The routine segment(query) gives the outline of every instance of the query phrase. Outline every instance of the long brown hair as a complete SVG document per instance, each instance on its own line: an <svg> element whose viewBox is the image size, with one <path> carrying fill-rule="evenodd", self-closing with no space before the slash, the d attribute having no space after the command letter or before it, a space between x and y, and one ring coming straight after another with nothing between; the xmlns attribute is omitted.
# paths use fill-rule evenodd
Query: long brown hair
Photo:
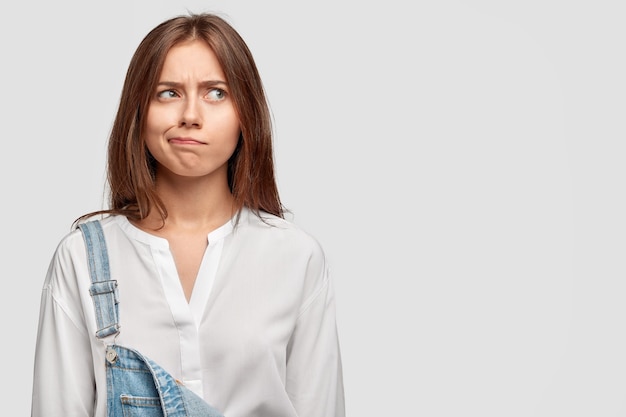
<svg viewBox="0 0 626 417"><path fill-rule="evenodd" d="M224 72L240 123L241 133L236 150L228 162L228 184L234 199L236 212L245 206L257 214L262 210L283 218L284 210L279 197L274 172L271 116L260 76L252 55L245 42L233 27L219 16L205 13L174 17L159 24L146 35L134 53L127 71L118 109L111 131L108 145L107 178L110 189L109 209L94 212L81 216L78 220L98 214L121 214L133 220L145 219L152 209L157 209L164 222L168 212L155 190L155 161L147 149L142 136L148 107L157 85L166 55L173 46L188 40L202 40L214 51Z"/></svg>

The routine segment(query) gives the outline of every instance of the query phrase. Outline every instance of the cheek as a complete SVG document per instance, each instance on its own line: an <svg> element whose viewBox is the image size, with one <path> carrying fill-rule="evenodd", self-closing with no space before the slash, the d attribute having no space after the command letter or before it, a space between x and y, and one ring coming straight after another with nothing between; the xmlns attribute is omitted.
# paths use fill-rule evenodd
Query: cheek
<svg viewBox="0 0 626 417"><path fill-rule="evenodd" d="M145 127L146 132L155 132L159 130L165 119L165 115L163 111L159 111L158 107L153 106L149 106L146 116Z"/></svg>
<svg viewBox="0 0 626 417"><path fill-rule="evenodd" d="M154 150L154 145L156 141L157 129L153 121L154 119L149 116L146 119L145 126L142 134L144 141L145 146L147 147L150 152L154 154L155 148Z"/></svg>
<svg viewBox="0 0 626 417"><path fill-rule="evenodd" d="M228 142L233 152L237 145L239 141L241 135L241 131L239 119L234 115L225 120L222 126L222 130L224 133L226 138L228 138Z"/></svg>
<svg viewBox="0 0 626 417"><path fill-rule="evenodd" d="M226 142L224 147L225 155L230 160L234 154L236 149L239 142L240 134L240 129L235 129L237 130L233 130L229 136L229 140Z"/></svg>
<svg viewBox="0 0 626 417"><path fill-rule="evenodd" d="M160 139L164 134L173 124L171 113L158 106L150 106L147 111L144 130L143 134L146 144L151 151L152 152L151 146L156 146L160 143Z"/></svg>

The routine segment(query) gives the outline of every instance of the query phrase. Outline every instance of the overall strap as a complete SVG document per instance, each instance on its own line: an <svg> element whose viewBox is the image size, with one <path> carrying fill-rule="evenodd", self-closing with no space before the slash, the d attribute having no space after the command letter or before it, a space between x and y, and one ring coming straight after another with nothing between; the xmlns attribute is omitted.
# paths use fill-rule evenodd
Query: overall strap
<svg viewBox="0 0 626 417"><path fill-rule="evenodd" d="M92 284L89 291L94 303L97 325L98 329L95 336L99 339L102 339L108 336L119 334L119 318L118 303L117 280L110 280L110 275L108 254L102 226L98 220L93 220L78 225L82 233L86 247L89 272Z"/></svg>

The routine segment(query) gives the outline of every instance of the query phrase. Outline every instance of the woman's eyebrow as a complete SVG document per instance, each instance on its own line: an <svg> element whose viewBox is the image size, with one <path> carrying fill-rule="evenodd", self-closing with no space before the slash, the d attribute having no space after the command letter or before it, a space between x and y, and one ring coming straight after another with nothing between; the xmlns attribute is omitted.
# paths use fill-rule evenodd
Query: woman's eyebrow
<svg viewBox="0 0 626 417"><path fill-rule="evenodd" d="M226 86L227 85L225 81L219 80L207 80L205 81L201 81L201 82L197 84L202 87L210 87L218 85L222 85ZM157 85L160 86L179 88L180 88L184 87L184 83L177 82L173 81L169 81L163 80L165 81L159 81Z"/></svg>

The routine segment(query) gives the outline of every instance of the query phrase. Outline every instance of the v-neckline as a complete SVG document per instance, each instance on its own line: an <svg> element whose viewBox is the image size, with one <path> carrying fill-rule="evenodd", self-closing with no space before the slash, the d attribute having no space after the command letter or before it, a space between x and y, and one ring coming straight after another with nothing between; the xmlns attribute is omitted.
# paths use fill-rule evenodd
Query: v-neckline
<svg viewBox="0 0 626 417"><path fill-rule="evenodd" d="M190 300L187 301L171 250L167 239L147 232L134 225L124 216L117 216L119 224L128 235L134 239L148 245L151 249L156 268L160 276L160 282L163 287L165 296L172 312L178 322L185 320L184 316L190 314L197 328L199 327L210 296L218 269L225 237L233 232L235 218L233 218L207 235L207 247L204 252L191 295Z"/></svg>

